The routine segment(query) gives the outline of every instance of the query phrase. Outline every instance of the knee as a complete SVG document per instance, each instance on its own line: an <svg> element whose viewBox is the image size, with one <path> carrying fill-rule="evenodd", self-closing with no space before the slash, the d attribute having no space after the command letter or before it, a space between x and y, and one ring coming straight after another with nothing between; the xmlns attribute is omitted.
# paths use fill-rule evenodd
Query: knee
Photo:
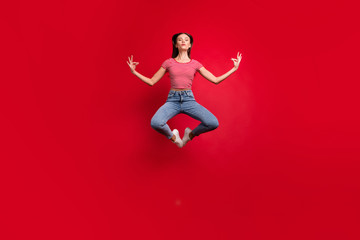
<svg viewBox="0 0 360 240"><path fill-rule="evenodd" d="M152 117L154 118L151 119L151 123L150 124L153 129L160 129L162 126L161 120L160 122L157 118Z"/></svg>
<svg viewBox="0 0 360 240"><path fill-rule="evenodd" d="M213 130L214 129L218 128L219 124L218 120L215 116L211 121L208 122L207 126L211 129Z"/></svg>

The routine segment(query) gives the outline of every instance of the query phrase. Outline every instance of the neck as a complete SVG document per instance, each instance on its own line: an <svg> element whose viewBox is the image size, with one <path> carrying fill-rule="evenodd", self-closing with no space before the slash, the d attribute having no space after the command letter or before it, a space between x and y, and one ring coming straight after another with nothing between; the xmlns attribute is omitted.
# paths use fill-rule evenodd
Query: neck
<svg viewBox="0 0 360 240"><path fill-rule="evenodd" d="M189 60L190 58L188 56L187 51L180 51L177 57L175 57L179 60Z"/></svg>

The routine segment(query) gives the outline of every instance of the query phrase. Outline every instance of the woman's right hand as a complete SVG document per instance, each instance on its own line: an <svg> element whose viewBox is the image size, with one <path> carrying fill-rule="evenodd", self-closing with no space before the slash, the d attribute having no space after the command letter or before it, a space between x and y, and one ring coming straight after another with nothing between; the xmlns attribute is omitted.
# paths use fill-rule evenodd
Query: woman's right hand
<svg viewBox="0 0 360 240"><path fill-rule="evenodd" d="M128 64L132 73L134 73L136 66L137 64L138 66L139 62L133 62L133 55L131 55L131 60L128 56L129 62L127 61Z"/></svg>

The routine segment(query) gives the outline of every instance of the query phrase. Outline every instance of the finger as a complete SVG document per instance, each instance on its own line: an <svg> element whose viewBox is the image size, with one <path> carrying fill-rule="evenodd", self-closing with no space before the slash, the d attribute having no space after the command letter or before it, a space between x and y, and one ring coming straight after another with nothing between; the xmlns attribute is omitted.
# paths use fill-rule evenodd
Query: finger
<svg viewBox="0 0 360 240"><path fill-rule="evenodd" d="M133 60L133 55L131 55L131 60Z"/></svg>

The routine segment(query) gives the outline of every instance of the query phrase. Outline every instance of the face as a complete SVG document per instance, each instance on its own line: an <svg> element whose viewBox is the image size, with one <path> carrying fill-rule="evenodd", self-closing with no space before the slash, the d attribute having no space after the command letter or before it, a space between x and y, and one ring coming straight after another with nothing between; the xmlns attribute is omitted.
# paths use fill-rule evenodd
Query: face
<svg viewBox="0 0 360 240"><path fill-rule="evenodd" d="M176 48L180 49L185 50L189 49L191 47L190 40L189 36L185 34L181 34L177 37Z"/></svg>

